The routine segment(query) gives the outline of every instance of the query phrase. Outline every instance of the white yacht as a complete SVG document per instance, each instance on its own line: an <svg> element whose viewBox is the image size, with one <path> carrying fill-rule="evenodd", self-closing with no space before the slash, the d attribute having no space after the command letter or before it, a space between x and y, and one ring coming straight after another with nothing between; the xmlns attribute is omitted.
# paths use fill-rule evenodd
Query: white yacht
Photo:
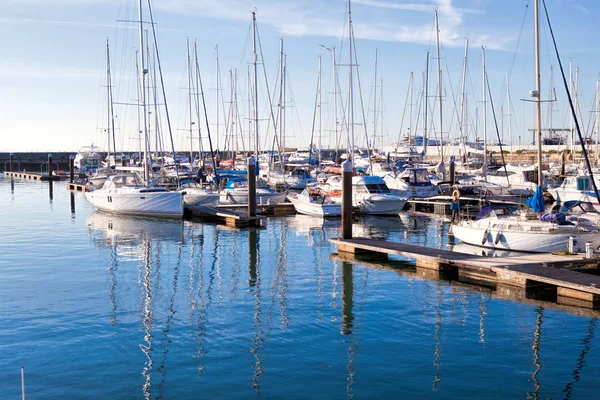
<svg viewBox="0 0 600 400"><path fill-rule="evenodd" d="M570 239L572 236L574 252L584 252L586 242L590 242L596 251L600 246L600 231L589 224L583 224L566 220L564 216L548 214L540 218L535 214L527 212L519 212L505 206L498 205L483 207L477 219L473 221L464 220L452 225L452 234L462 242L487 248L529 252L547 252L566 251Z"/></svg>
<svg viewBox="0 0 600 400"><path fill-rule="evenodd" d="M94 207L102 211L126 215L133 215L148 216L170 218L182 218L183 214L183 195L178 192L170 192L163 188L157 187L146 186L140 176L134 173L119 173L107 177L102 187L97 189L86 192L86 197Z"/></svg>
<svg viewBox="0 0 600 400"><path fill-rule="evenodd" d="M382 215L397 215L406 205L407 199L397 194L393 194L381 177L375 176L354 176L352 180L353 194L352 192L353 206L358 209L359 214ZM342 186L341 181L341 176L332 176L323 184L319 186L326 191L332 198L341 203Z"/></svg>
<svg viewBox="0 0 600 400"><path fill-rule="evenodd" d="M221 204L248 204L248 183L246 180L239 178L230 178L225 187L220 193L219 202ZM270 189L261 187L256 187L256 199L257 205L270 204L276 204L285 201L286 193L280 193Z"/></svg>
<svg viewBox="0 0 600 400"><path fill-rule="evenodd" d="M74 166L78 173L87 174L89 175L93 173L99 168L101 167L101 162L102 162L100 153L96 152L97 148L92 144L91 146L87 146L81 147L79 151L76 155L74 159Z"/></svg>
<svg viewBox="0 0 600 400"><path fill-rule="evenodd" d="M205 188L200 184L193 180L183 180L180 184L180 188L179 192L183 195L184 208L193 208L201 206L217 206L219 202L219 194Z"/></svg>
<svg viewBox="0 0 600 400"><path fill-rule="evenodd" d="M550 190L550 192L555 201L559 202L576 201L590 202L596 209L600 210L600 204L594 192L593 186L589 175L582 175L578 176L565 178L561 185L554 189ZM600 186L597 180L596 181L597 186Z"/></svg>
<svg viewBox="0 0 600 400"><path fill-rule="evenodd" d="M538 179L537 164L525 167L509 165L504 166L494 171L489 171L487 175L486 180L491 183L497 184L508 189L510 194L521 195L529 195L535 191L536 189Z"/></svg>
<svg viewBox="0 0 600 400"><path fill-rule="evenodd" d="M318 188L308 188L303 190L300 194L296 193L290 193L287 197L289 201L293 204L297 212L301 214L325 217L341 217L341 204L333 199L325 192Z"/></svg>
<svg viewBox="0 0 600 400"><path fill-rule="evenodd" d="M407 168L396 176L388 175L382 177L390 189L395 193L400 194L408 198L427 198L439 194L439 188L431 182L428 170L425 168Z"/></svg>

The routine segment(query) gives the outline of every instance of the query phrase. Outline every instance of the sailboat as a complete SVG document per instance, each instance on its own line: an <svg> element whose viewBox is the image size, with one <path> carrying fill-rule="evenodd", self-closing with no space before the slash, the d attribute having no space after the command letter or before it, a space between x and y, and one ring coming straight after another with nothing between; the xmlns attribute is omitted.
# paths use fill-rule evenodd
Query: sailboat
<svg viewBox="0 0 600 400"><path fill-rule="evenodd" d="M169 192L165 188L150 185L150 174L148 150L148 130L146 104L146 90L141 90L141 104L143 111L144 155L143 160L144 180L136 173L120 173L108 177L101 188L86 192L86 197L94 207L102 211L126 215L135 215L174 218L183 218L183 194L179 192ZM138 2L140 22L140 49L139 53L140 59L140 88L146 88L147 71L144 48L144 42L142 2Z"/></svg>
<svg viewBox="0 0 600 400"><path fill-rule="evenodd" d="M537 115L538 168L537 172L538 184L534 194L526 203L532 211L520 212L505 206L486 206L482 208L476 220L472 221L463 220L452 224L452 232L455 237L466 243L491 248L530 252L551 252L567 250L568 243L572 244L571 250L575 252L585 252L586 243L591 243L594 249L598 249L600 245L600 230L578 222L566 221L564 214L545 214L538 217L543 211L545 207L542 193L543 177L541 166L541 113L539 59L539 35L538 16L539 0L534 0L535 33L536 79L536 90L530 93L535 98Z"/></svg>

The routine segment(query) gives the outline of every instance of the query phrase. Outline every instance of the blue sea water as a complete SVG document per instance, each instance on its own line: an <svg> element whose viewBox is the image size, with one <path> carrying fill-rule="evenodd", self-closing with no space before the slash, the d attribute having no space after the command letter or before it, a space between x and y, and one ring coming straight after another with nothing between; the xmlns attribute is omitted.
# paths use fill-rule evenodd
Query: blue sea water
<svg viewBox="0 0 600 400"><path fill-rule="evenodd" d="M95 212L82 194L70 194L63 183L42 183L0 178L0 212L4 236L0 243L0 399L16 399L21 395L20 367L24 365L26 398L49 399L222 399L255 398L320 399L347 398L451 399L600 398L599 380L600 352L596 335L598 313L530 300L506 300L493 290L452 282L421 279L409 264L396 261L393 268L338 262L330 256L337 250L327 240L340 234L340 223L301 216L269 218L264 229L235 230L213 224L116 217ZM354 226L354 234L422 244L436 248L448 248L447 223L435 218L407 215L400 218L363 218Z"/></svg>

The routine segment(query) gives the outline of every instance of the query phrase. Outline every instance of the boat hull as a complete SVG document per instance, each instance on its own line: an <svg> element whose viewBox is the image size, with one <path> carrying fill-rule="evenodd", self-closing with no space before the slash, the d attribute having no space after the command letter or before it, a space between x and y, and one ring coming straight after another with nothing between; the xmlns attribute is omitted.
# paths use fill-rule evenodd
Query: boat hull
<svg viewBox="0 0 600 400"><path fill-rule="evenodd" d="M307 215L325 217L341 217L342 208L340 204L321 204L309 203L300 199L288 196L288 200L293 204L295 208L298 213Z"/></svg>
<svg viewBox="0 0 600 400"><path fill-rule="evenodd" d="M122 193L100 190L95 190L90 192L86 192L86 197L95 208L102 211L116 214L142 216L148 216L166 218L182 218L183 214L183 199L181 193L164 191L152 192L153 191L130 193L132 192Z"/></svg>
<svg viewBox="0 0 600 400"><path fill-rule="evenodd" d="M531 232L509 232L491 229L478 228L472 227L460 223L452 225L452 232L455 237L465 243L487 248L526 252L536 252L541 253L567 251L570 236L574 238L574 245L573 250L576 252L585 252L586 242L590 242L596 251L600 245L600 233L590 232L569 231L537 233Z"/></svg>

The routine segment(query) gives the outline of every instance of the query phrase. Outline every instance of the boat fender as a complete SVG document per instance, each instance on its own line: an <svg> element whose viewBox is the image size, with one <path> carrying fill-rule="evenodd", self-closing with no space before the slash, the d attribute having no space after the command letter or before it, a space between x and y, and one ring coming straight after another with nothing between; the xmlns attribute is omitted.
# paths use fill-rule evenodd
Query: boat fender
<svg viewBox="0 0 600 400"><path fill-rule="evenodd" d="M497 245L501 240L502 235L500 231L498 231L495 240L495 242L493 242Z"/></svg>
<svg viewBox="0 0 600 400"><path fill-rule="evenodd" d="M485 245L488 240L488 230L486 229L484 233L483 239L482 241L482 245Z"/></svg>

